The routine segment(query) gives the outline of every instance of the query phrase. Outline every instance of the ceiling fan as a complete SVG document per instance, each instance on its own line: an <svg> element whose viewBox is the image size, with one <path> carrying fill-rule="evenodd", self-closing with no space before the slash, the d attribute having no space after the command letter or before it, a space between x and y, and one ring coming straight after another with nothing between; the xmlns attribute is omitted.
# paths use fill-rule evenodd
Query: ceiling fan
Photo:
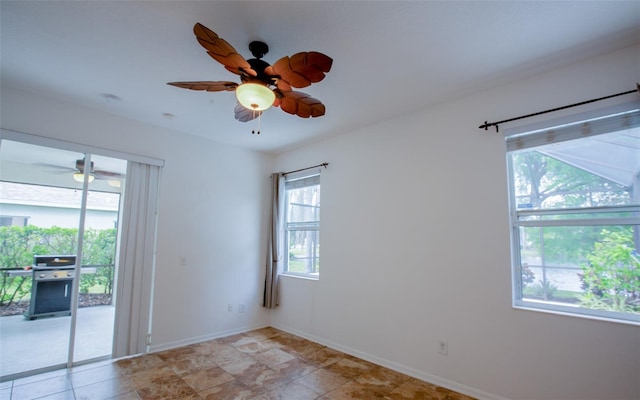
<svg viewBox="0 0 640 400"><path fill-rule="evenodd" d="M71 172L75 181L81 182L83 181L85 168L85 159L79 159L75 161L75 168L67 167L58 165L48 164L40 164L49 167L51 167L62 170L62 172L66 173ZM119 181L123 179L125 175L118 173L109 171L101 170L96 170L94 167L94 163L92 160L90 169L89 180L90 182L95 179L111 181Z"/></svg>
<svg viewBox="0 0 640 400"><path fill-rule="evenodd" d="M246 122L260 116L262 112L272 106L279 107L285 112L304 118L319 117L325 114L325 107L321 101L301 92L293 91L292 88L302 88L321 81L330 70L333 60L320 52L299 52L290 57L285 56L271 65L261 59L268 53L268 44L258 41L252 41L248 47L254 58L246 60L227 42L202 24L196 23L193 30L198 41L207 51L210 56L222 64L229 71L240 76L241 84L229 81L207 81L171 82L167 84L182 88L212 92L223 91L235 91L238 103L234 110L236 120Z"/></svg>

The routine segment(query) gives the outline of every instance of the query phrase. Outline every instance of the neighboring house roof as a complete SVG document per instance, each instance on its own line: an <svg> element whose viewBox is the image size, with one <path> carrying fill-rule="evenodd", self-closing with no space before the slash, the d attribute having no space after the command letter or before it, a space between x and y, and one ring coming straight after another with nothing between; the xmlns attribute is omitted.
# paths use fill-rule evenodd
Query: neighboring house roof
<svg viewBox="0 0 640 400"><path fill-rule="evenodd" d="M73 189L14 183L0 181L0 204L18 204L40 206L71 208L79 208L81 201L82 191ZM117 211L119 207L120 195L116 193L112 193L89 191L87 199L87 208L97 210Z"/></svg>

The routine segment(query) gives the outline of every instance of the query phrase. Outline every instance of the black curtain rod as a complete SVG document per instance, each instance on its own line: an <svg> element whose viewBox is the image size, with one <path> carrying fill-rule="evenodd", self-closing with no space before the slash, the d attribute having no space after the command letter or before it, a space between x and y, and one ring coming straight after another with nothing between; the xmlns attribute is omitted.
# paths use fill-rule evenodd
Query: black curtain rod
<svg viewBox="0 0 640 400"><path fill-rule="evenodd" d="M500 131L499 130L499 124L527 118L539 115L557 111L603 100L624 95L631 94L635 92L640 92L640 83L636 83L637 88L634 90L627 91L603 97L589 100L577 103L556 108L521 116L517 117L496 122L492 122L490 123L486 121L483 125L479 126L480 129L484 128L486 132L490 126L496 126L496 132Z"/></svg>
<svg viewBox="0 0 640 400"><path fill-rule="evenodd" d="M321 164L313 166L300 169L286 172L280 174L284 176L293 173L302 171L319 167L324 167L326 168L329 164L325 162Z"/></svg>

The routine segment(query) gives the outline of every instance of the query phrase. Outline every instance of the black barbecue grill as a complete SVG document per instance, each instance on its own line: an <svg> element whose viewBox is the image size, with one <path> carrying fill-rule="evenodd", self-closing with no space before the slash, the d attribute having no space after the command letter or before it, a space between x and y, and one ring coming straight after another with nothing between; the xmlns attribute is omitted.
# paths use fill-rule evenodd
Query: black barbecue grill
<svg viewBox="0 0 640 400"><path fill-rule="evenodd" d="M24 315L26 319L32 320L40 317L63 316L67 316L71 314L71 302L76 264L76 255L35 255L32 270L32 284L31 297L29 309Z"/></svg>

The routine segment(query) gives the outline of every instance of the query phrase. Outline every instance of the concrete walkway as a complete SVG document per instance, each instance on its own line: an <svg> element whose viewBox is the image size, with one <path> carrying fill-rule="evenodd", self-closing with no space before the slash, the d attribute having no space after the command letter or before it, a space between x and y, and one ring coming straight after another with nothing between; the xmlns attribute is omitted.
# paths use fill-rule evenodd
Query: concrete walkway
<svg viewBox="0 0 640 400"><path fill-rule="evenodd" d="M42 318L31 321L26 319L22 316L6 316L0 318L0 377L11 375L67 362L71 317L67 316ZM111 354L112 349L115 308L111 306L82 307L78 311L74 358L74 362L107 356Z"/></svg>

